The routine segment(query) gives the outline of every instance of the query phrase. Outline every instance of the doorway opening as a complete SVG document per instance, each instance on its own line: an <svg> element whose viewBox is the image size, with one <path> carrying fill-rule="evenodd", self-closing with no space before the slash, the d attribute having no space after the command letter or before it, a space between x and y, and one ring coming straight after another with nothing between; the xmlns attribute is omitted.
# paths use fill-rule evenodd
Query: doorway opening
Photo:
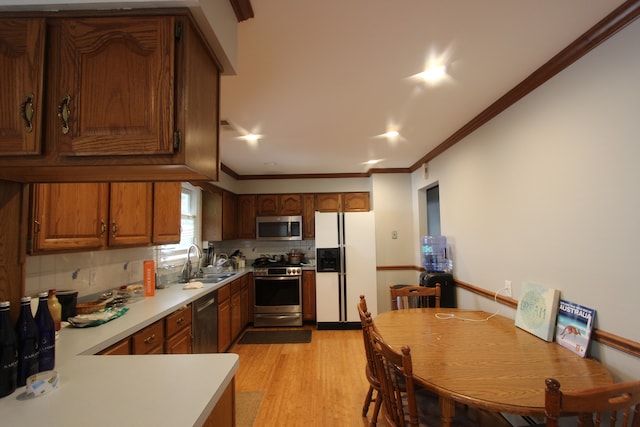
<svg viewBox="0 0 640 427"><path fill-rule="evenodd" d="M428 235L433 236L441 235L440 209L439 192L439 185L434 186L426 190L427 223L427 229Z"/></svg>

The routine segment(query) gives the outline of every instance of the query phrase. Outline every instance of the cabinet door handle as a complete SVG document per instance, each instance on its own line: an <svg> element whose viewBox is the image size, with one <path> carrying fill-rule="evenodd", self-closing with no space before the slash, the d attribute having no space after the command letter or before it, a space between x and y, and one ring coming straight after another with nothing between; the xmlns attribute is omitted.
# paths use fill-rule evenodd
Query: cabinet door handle
<svg viewBox="0 0 640 427"><path fill-rule="evenodd" d="M34 111L33 104L34 95L35 94L31 93L26 96L24 102L21 103L20 108L20 115L22 119L23 119L25 123L25 127L28 133L32 132L33 128L32 121L34 115Z"/></svg>
<svg viewBox="0 0 640 427"><path fill-rule="evenodd" d="M39 221L38 220L34 220L34 226L35 224L34 231L35 233L39 233L40 231L41 225Z"/></svg>
<svg viewBox="0 0 640 427"><path fill-rule="evenodd" d="M103 219L101 219L100 228L100 237L103 237L107 229L107 225L105 223Z"/></svg>
<svg viewBox="0 0 640 427"><path fill-rule="evenodd" d="M58 106L58 117L60 118L62 125L62 132L65 136L70 131L69 122L71 116L71 112L69 106L71 99L70 95L68 93L63 99Z"/></svg>
<svg viewBox="0 0 640 427"><path fill-rule="evenodd" d="M149 344L155 341L156 337L155 334L150 335L152 336L147 337L144 341L145 344Z"/></svg>
<svg viewBox="0 0 640 427"><path fill-rule="evenodd" d="M117 235L118 228L116 223L115 220L112 223L112 237L114 237L114 239Z"/></svg>

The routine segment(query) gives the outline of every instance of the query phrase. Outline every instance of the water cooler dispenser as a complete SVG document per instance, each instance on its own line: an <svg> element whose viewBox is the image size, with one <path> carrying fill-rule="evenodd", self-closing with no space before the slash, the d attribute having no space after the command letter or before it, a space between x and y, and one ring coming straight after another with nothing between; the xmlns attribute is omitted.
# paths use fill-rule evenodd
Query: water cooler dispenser
<svg viewBox="0 0 640 427"><path fill-rule="evenodd" d="M420 286L435 287L437 282L441 284L441 296L440 305L444 308L456 308L457 306L456 300L455 285L452 274L448 273L433 273L423 272L420 276ZM434 297L429 297L429 306L432 307L435 305Z"/></svg>

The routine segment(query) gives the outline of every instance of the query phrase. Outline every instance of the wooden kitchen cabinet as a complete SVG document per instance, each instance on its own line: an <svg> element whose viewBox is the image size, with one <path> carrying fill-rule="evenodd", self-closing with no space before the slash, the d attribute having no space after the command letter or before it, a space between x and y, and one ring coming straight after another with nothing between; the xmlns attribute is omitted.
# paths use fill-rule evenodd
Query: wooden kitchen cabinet
<svg viewBox="0 0 640 427"><path fill-rule="evenodd" d="M218 352L225 352L236 338L238 338L251 319L253 311L249 307L252 302L251 293L252 283L252 275L247 274L218 289Z"/></svg>
<svg viewBox="0 0 640 427"><path fill-rule="evenodd" d="M164 340L164 325L163 320L159 320L137 332L132 335L132 354L136 355L147 354L163 354L164 346L163 348Z"/></svg>
<svg viewBox="0 0 640 427"><path fill-rule="evenodd" d="M213 241L232 240L237 238L237 197L235 194L206 183L192 183L203 188L202 201L202 240Z"/></svg>
<svg viewBox="0 0 640 427"><path fill-rule="evenodd" d="M0 63L8 72L0 84L3 93L10 94L0 100L0 126L11 130L0 137L0 179L28 182L151 181L161 176L170 181L217 180L219 168L218 131L220 69L211 49L202 38L187 8L150 11L147 15L138 11L106 11L98 16L83 16L83 12L36 12L20 15L20 19L0 18L0 45L6 46L0 54Z"/></svg>
<svg viewBox="0 0 640 427"><path fill-rule="evenodd" d="M316 197L316 210L320 212L365 212L370 210L370 196L368 192L351 192L349 193L318 193Z"/></svg>
<svg viewBox="0 0 640 427"><path fill-rule="evenodd" d="M181 198L182 184L179 182L155 182L153 185L153 220L152 243L158 244L180 243L181 215Z"/></svg>
<svg viewBox="0 0 640 427"><path fill-rule="evenodd" d="M216 405L203 425L203 427L236 427L236 418L235 377L221 395Z"/></svg>
<svg viewBox="0 0 640 427"><path fill-rule="evenodd" d="M115 344L98 353L100 355L132 355L131 350L132 346L131 342L131 338L127 338Z"/></svg>
<svg viewBox="0 0 640 427"><path fill-rule="evenodd" d="M342 205L343 201L341 193L318 193L316 196L316 210L320 212L342 212Z"/></svg>
<svg viewBox="0 0 640 427"><path fill-rule="evenodd" d="M242 328L243 329L253 321L253 275L254 274L250 273L243 276L240 280L242 280L241 293Z"/></svg>
<svg viewBox="0 0 640 427"><path fill-rule="evenodd" d="M164 354L192 354L192 309L190 304L185 306L173 313L165 317L164 322L165 334L166 336Z"/></svg>
<svg viewBox="0 0 640 427"><path fill-rule="evenodd" d="M34 184L32 197L31 248L31 254L59 251L96 250L105 247L109 230L108 204L109 200L109 183L66 183L64 184Z"/></svg>
<svg viewBox="0 0 640 427"><path fill-rule="evenodd" d="M303 321L316 321L316 280L315 271L307 270L302 271L302 297Z"/></svg>
<svg viewBox="0 0 640 427"><path fill-rule="evenodd" d="M173 40L175 20L171 17L148 17L139 16L114 19L110 17L65 18L48 20L49 42L48 94L49 98L48 111L63 112L56 122L49 121L47 136L55 151L61 156L140 155L173 154L172 120L174 109L172 80L173 76Z"/></svg>
<svg viewBox="0 0 640 427"><path fill-rule="evenodd" d="M240 334L244 327L242 323L243 318L242 293L241 294L243 281L240 277L229 284L231 293L230 299L231 311L231 342Z"/></svg>
<svg viewBox="0 0 640 427"><path fill-rule="evenodd" d="M370 194L367 192L350 192L343 194L343 208L344 212L368 212L370 209Z"/></svg>
<svg viewBox="0 0 640 427"><path fill-rule="evenodd" d="M139 183L110 183L109 235L108 246L113 247L143 245L151 243L152 215L152 183L143 182Z"/></svg>
<svg viewBox="0 0 640 427"><path fill-rule="evenodd" d="M3 74L0 80L0 127L1 131L0 144L0 156L15 155L36 155L41 153L42 149L41 139L44 63L46 26L44 19L21 19L1 18L0 23L0 56L0 68Z"/></svg>
<svg viewBox="0 0 640 427"><path fill-rule="evenodd" d="M315 194L302 194L303 204L302 222L303 234L303 239L311 239L315 238L315 218L316 202L316 198Z"/></svg>
<svg viewBox="0 0 640 427"><path fill-rule="evenodd" d="M218 289L218 352L225 352L229 347L232 341L231 334L231 315L230 288L229 284Z"/></svg>
<svg viewBox="0 0 640 427"><path fill-rule="evenodd" d="M222 240L232 240L237 238L237 197L234 193L224 190L222 200Z"/></svg>
<svg viewBox="0 0 640 427"><path fill-rule="evenodd" d="M296 215L302 215L302 197L298 194L265 194L257 196L257 215L260 216Z"/></svg>
<svg viewBox="0 0 640 427"><path fill-rule="evenodd" d="M85 183L33 184L30 226L31 254L55 252L104 249L111 247L145 246L151 243L159 244L179 241L180 227L180 183Z"/></svg>
<svg viewBox="0 0 640 427"><path fill-rule="evenodd" d="M237 195L237 238L244 239L256 239L256 195Z"/></svg>

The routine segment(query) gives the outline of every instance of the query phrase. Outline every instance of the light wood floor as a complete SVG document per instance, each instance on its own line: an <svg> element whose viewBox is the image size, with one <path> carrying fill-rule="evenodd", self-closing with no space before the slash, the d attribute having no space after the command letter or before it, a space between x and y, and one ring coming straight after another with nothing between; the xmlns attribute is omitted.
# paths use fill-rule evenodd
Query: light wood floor
<svg viewBox="0 0 640 427"><path fill-rule="evenodd" d="M234 344L229 351L240 355L240 366L236 378L236 391L264 391L264 398L255 422L254 427L294 427L298 426L313 427L359 427L368 425L368 420L360 415L368 385L364 372L366 363L361 330L347 330L341 331L317 330L313 327L304 326L313 330L311 344ZM381 419L377 426L385 427ZM373 411L373 405L370 406L369 417Z"/></svg>

